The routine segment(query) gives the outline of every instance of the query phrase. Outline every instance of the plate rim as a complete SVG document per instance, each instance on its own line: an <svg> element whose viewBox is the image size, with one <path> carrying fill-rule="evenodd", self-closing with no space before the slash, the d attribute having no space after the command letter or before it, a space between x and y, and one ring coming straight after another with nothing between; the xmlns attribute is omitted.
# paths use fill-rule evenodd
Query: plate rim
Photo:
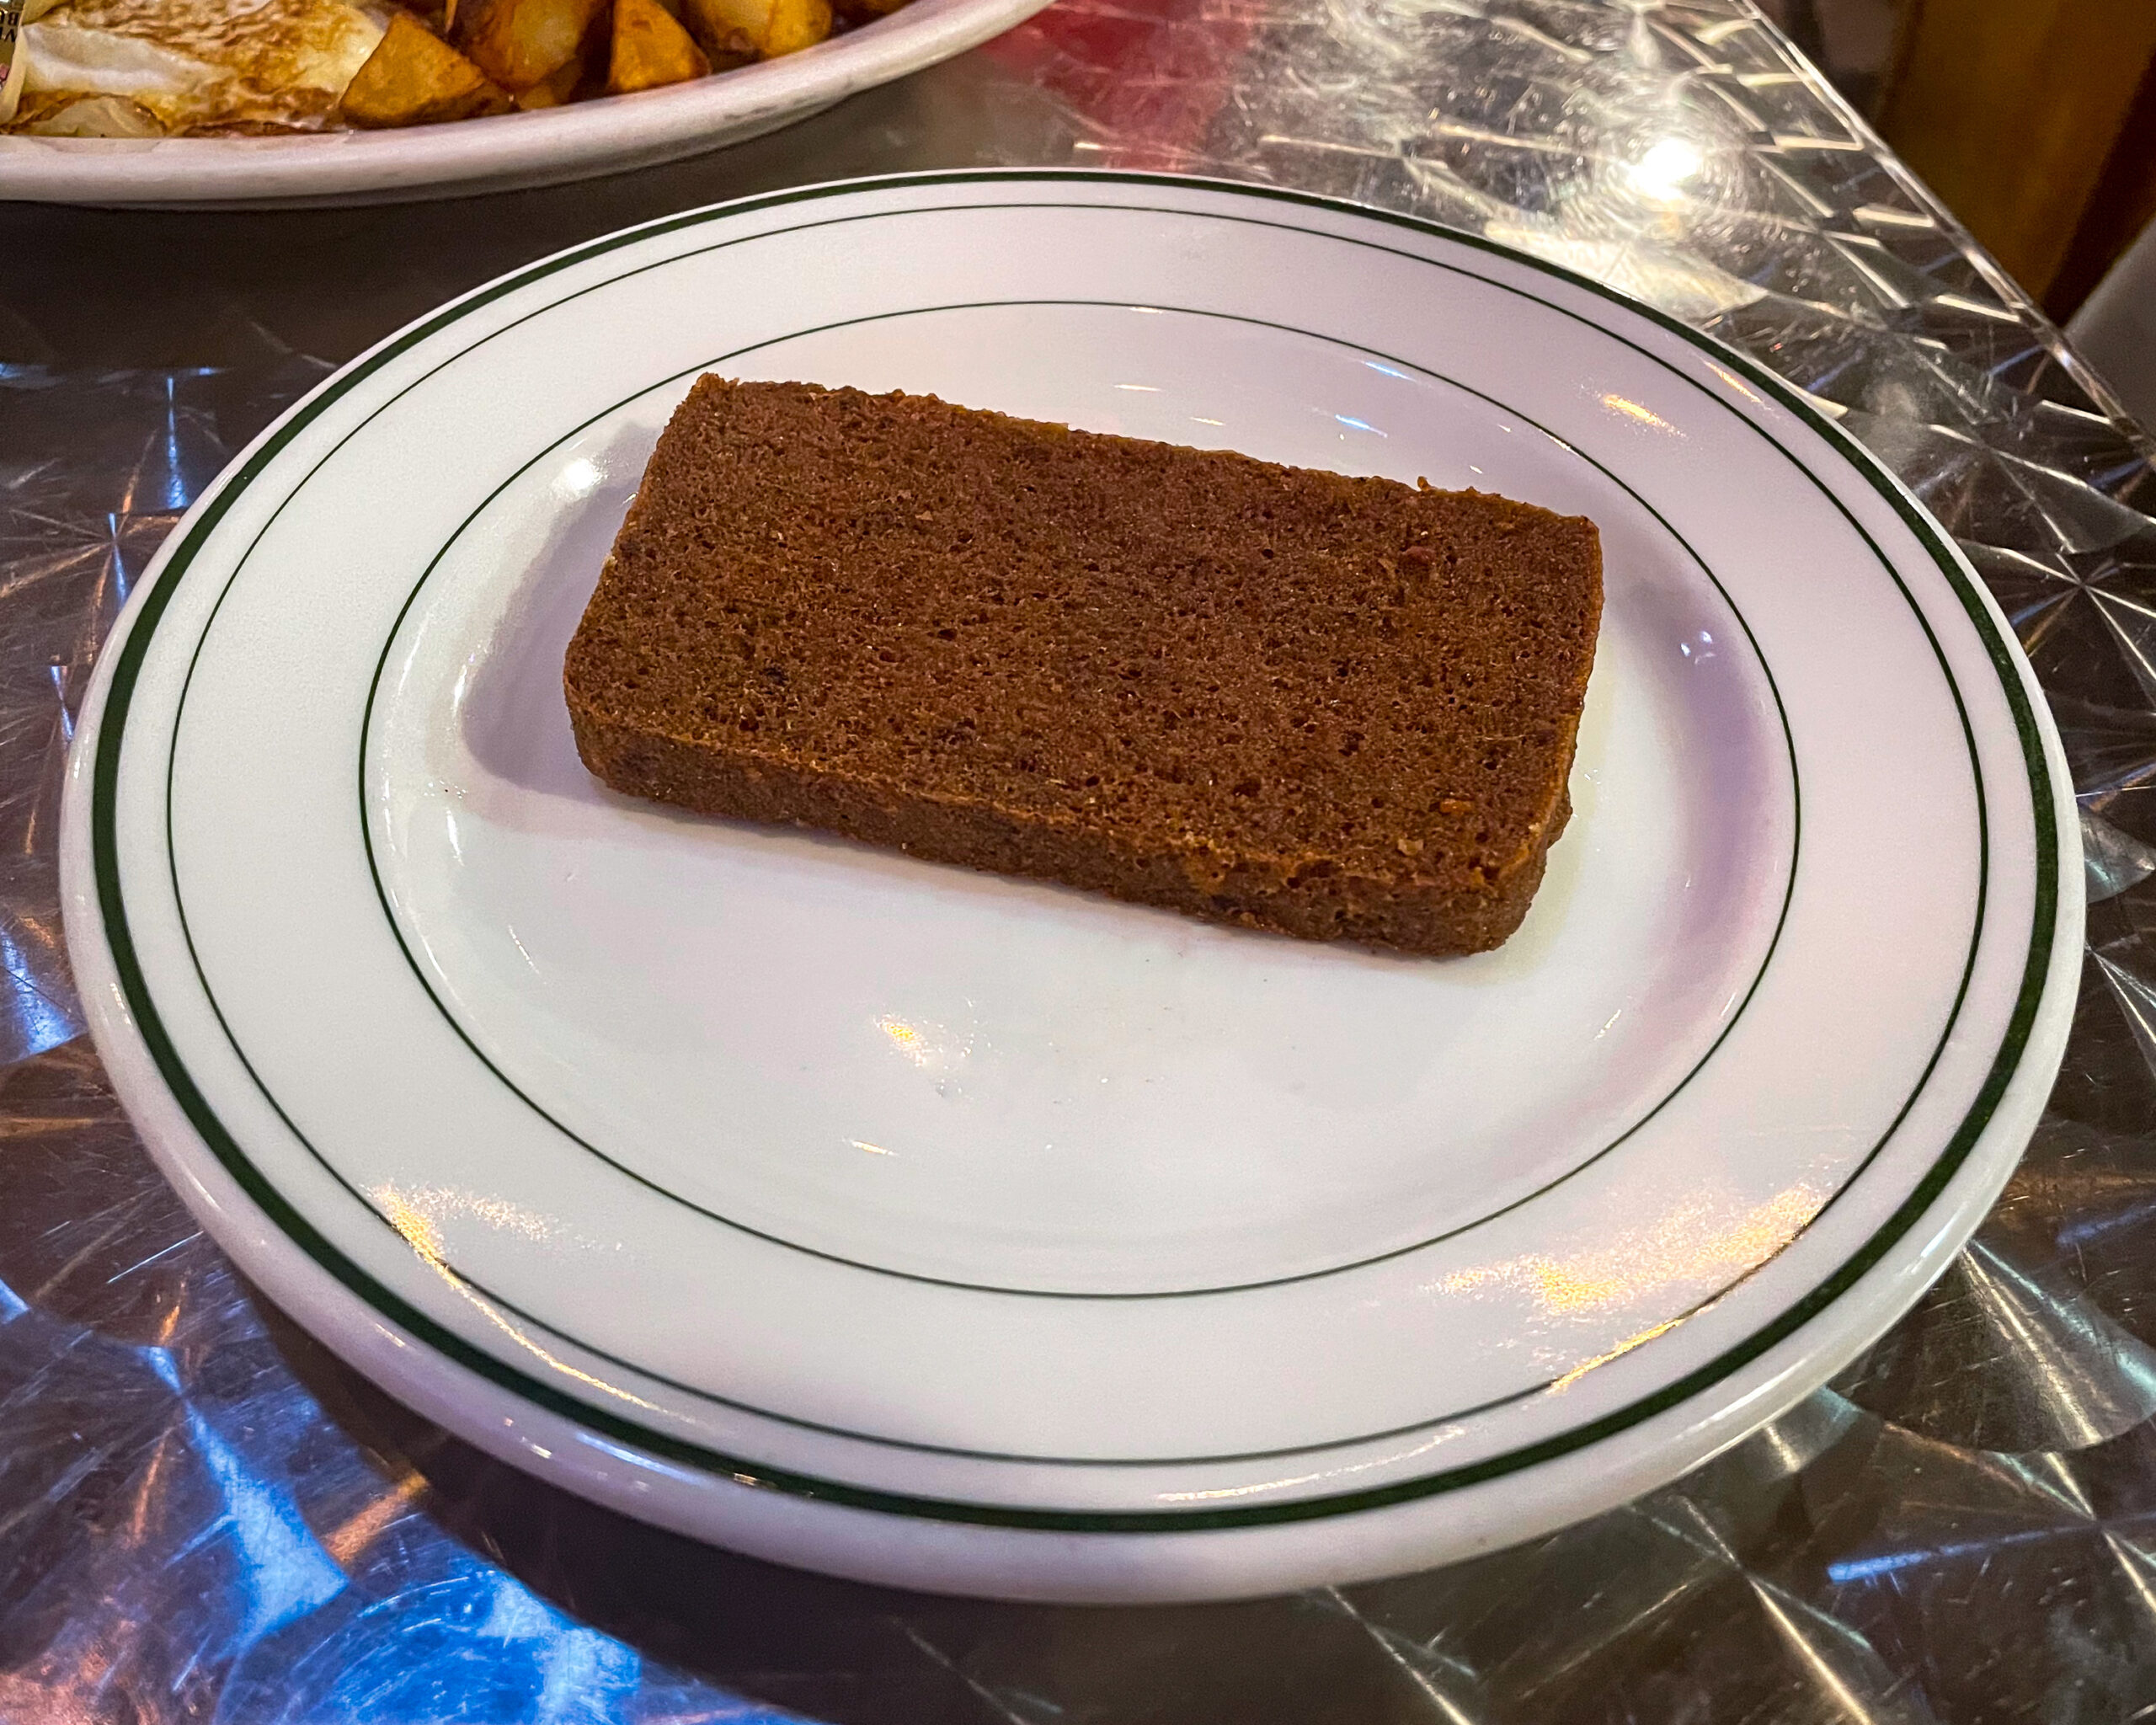
<svg viewBox="0 0 2156 1725"><path fill-rule="evenodd" d="M1796 390L1746 356L1662 312L1568 270L1482 237L1399 213L1283 188L1113 169L963 169L832 182L718 204L606 235L497 279L385 339L294 404L229 467L159 553L109 669L101 663L93 722L76 741L66 814L77 839L83 837L82 802L90 803L92 894L68 894L72 932L77 902L115 969L125 1025L211 1156L285 1238L377 1315L390 1317L438 1355L492 1381L498 1389L574 1423L606 1431L702 1472L847 1507L952 1523L1064 1532L1172 1534L1267 1526L1366 1511L1465 1487L1575 1452L1675 1408L1758 1359L1842 1299L1919 1222L1974 1156L2031 1052L2039 1008L2058 985L2060 921L2079 905L2079 876L2065 867L2079 835L2060 815L2055 731L2031 688L2034 677L1965 558L1892 474ZM1912 1192L1833 1273L1742 1341L1657 1390L1582 1425L1484 1460L1375 1487L1273 1503L1194 1510L1070 1510L955 1501L835 1481L734 1457L608 1414L486 1354L416 1310L342 1254L248 1161L171 1049L129 945L111 835L112 805L132 676L150 640L134 627L176 563L182 571L230 505L328 402L405 350L479 306L579 261L668 231L785 204L912 185L1016 182L1153 185L1273 200L1396 227L1524 265L1646 318L1770 393L1888 502L1946 579L2004 692L2031 786L2036 841L2034 929L2000 1048L1968 1108ZM119 725L106 726L106 698L124 675ZM120 942L112 940L111 911L120 914Z"/></svg>

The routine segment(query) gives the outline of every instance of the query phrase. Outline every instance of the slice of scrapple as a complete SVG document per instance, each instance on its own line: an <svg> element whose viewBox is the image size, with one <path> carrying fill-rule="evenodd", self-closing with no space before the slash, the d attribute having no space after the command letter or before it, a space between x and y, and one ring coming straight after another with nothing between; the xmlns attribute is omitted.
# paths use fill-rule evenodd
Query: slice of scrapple
<svg viewBox="0 0 2156 1725"><path fill-rule="evenodd" d="M947 862L1050 879L1136 901L1305 937L1364 941L1433 955L1494 948L1520 924L1569 810L1566 786L1599 622L1601 553L1593 524L1497 497L1273 466L1241 456L1072 431L916 397L702 378L667 426L566 659L565 687L578 746L588 769L614 789L715 814L821 828Z"/></svg>

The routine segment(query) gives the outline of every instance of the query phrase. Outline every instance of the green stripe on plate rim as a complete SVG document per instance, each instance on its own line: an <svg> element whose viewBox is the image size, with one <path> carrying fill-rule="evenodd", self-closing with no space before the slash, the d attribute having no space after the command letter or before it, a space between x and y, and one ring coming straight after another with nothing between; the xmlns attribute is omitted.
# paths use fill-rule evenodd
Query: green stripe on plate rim
<svg viewBox="0 0 2156 1725"><path fill-rule="evenodd" d="M219 1162L282 1232L352 1294L446 1357L531 1404L671 1461L830 1504L957 1523L1048 1531L1182 1532L1278 1525L1371 1510L1481 1483L1578 1450L1671 1409L1741 1369L1822 1313L1880 1262L1934 1203L1968 1158L2025 1052L2043 989L2058 914L2058 835L2050 767L2029 697L1996 623L1938 529L1871 456L1796 391L1751 360L1661 312L1572 272L1483 238L1406 216L1284 189L1115 171L1003 169L896 176L798 189L675 216L590 243L482 288L387 341L292 409L214 494L161 569L115 663L92 770L92 857L99 907L119 981L146 1048L184 1113ZM2001 681L2031 779L2037 847L2037 889L2028 960L2001 1047L1969 1112L1909 1197L1838 1270L1758 1332L1652 1395L1570 1430L1495 1457L1385 1486L1285 1503L1182 1511L1083 1511L974 1503L862 1487L720 1454L670 1434L648 1429L531 1378L440 1326L344 1256L253 1167L194 1084L157 1014L128 932L116 852L116 785L125 713L150 637L184 570L243 489L332 402L392 360L475 309L584 259L683 227L794 203L915 186L996 184L1139 185L1257 199L1382 224L1487 254L1551 277L1646 318L1746 377L1820 435L1883 497L1924 547L1960 601ZM1298 229L1333 240L1391 250L1321 229ZM1163 213L1199 217L1218 212L1175 208ZM1668 360L1637 349L1682 377Z"/></svg>

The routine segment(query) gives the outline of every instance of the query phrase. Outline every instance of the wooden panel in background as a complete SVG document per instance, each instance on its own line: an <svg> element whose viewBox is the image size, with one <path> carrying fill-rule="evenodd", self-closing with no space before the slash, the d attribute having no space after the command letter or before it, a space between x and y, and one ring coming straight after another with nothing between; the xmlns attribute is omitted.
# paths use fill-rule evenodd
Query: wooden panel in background
<svg viewBox="0 0 2156 1725"><path fill-rule="evenodd" d="M2063 325L2101 280L2105 271L2156 216L2156 60L2152 60L2100 182L2085 210L2069 249L2044 295L2044 307Z"/></svg>
<svg viewBox="0 0 2156 1725"><path fill-rule="evenodd" d="M2156 54L2156 0L1914 0L1905 19L1897 65L1880 104L1879 126L1888 142L2034 297L2047 298L2107 176Z"/></svg>

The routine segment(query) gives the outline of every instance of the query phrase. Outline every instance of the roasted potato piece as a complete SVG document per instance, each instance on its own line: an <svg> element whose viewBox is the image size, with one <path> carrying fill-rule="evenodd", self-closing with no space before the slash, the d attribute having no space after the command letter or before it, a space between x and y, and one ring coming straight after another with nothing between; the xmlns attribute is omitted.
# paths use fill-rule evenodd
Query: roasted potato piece
<svg viewBox="0 0 2156 1725"><path fill-rule="evenodd" d="M540 83L518 93L514 99L516 108L527 110L563 104L570 101L584 81L586 69L583 55L579 54Z"/></svg>
<svg viewBox="0 0 2156 1725"><path fill-rule="evenodd" d="M891 13L899 9L906 3L906 0L837 0L837 9L841 15L854 22L867 22Z"/></svg>
<svg viewBox="0 0 2156 1725"><path fill-rule="evenodd" d="M760 0L735 0L729 5L723 0L680 0L681 20L715 67L727 67L754 60L758 53L755 41L748 31L732 21L731 13L747 11L760 22L765 14Z"/></svg>
<svg viewBox="0 0 2156 1725"><path fill-rule="evenodd" d="M830 0L775 0L761 51L767 56L777 56L811 46L826 39L832 32L834 19Z"/></svg>
<svg viewBox="0 0 2156 1725"><path fill-rule="evenodd" d="M343 113L356 127L384 128L446 121L506 110L510 97L471 61L406 13L394 13L380 43L353 77L342 99Z"/></svg>
<svg viewBox="0 0 2156 1725"><path fill-rule="evenodd" d="M607 93L627 93L702 77L711 71L711 63L685 29L658 0L614 0Z"/></svg>
<svg viewBox="0 0 2156 1725"><path fill-rule="evenodd" d="M730 40L738 36L762 57L774 57L814 45L830 35L834 19L830 0L684 0L685 18L713 56L725 53Z"/></svg>
<svg viewBox="0 0 2156 1725"><path fill-rule="evenodd" d="M830 0L773 0L768 24L760 44L760 51L767 57L776 57L815 45L830 35L833 26L833 13Z"/></svg>
<svg viewBox="0 0 2156 1725"><path fill-rule="evenodd" d="M458 8L458 41L464 52L495 83L512 93L526 91L552 77L585 52L588 40L603 20L607 0L462 0Z"/></svg>
<svg viewBox="0 0 2156 1725"><path fill-rule="evenodd" d="M691 28L691 34L716 71L731 70L754 62L759 56L755 42L742 30L728 27L716 34L707 33L699 25Z"/></svg>

